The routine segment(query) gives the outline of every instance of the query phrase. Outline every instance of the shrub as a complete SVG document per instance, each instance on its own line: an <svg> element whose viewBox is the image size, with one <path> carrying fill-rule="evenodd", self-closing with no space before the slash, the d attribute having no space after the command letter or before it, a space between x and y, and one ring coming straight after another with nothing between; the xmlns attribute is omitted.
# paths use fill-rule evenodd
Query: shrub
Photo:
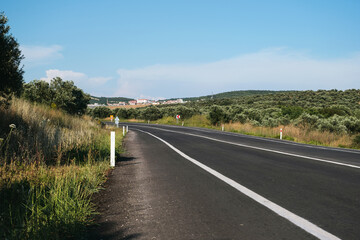
<svg viewBox="0 0 360 240"><path fill-rule="evenodd" d="M233 119L233 121L235 121L239 122L243 124L247 121L247 116L245 114L241 113L238 114L237 113Z"/></svg>
<svg viewBox="0 0 360 240"><path fill-rule="evenodd" d="M154 106L150 106L152 107L144 108L146 109L142 110L141 117L146 120L154 121L163 117L162 112L159 110L160 109Z"/></svg>
<svg viewBox="0 0 360 240"><path fill-rule="evenodd" d="M111 109L110 109L106 107L97 107L93 109L92 108L91 115L94 118L104 118L109 117L112 113Z"/></svg>
<svg viewBox="0 0 360 240"><path fill-rule="evenodd" d="M299 117L302 113L303 112L303 108L299 106L285 106L281 108L281 112L283 116L287 116L291 119L295 119Z"/></svg>
<svg viewBox="0 0 360 240"><path fill-rule="evenodd" d="M264 126L271 127L275 127L279 126L279 121L276 119L270 117L262 121L262 125Z"/></svg>
<svg viewBox="0 0 360 240"><path fill-rule="evenodd" d="M360 135L358 135L354 137L353 141L353 145L356 147L360 147Z"/></svg>
<svg viewBox="0 0 360 240"><path fill-rule="evenodd" d="M296 126L299 126L305 128L316 128L318 123L319 117L315 115L311 115L307 113L303 113L297 120L295 123Z"/></svg>
<svg viewBox="0 0 360 240"><path fill-rule="evenodd" d="M210 109L208 117L212 125L216 125L220 123L229 122L230 120L229 116L224 110L222 107L215 105L216 106L212 106Z"/></svg>
<svg viewBox="0 0 360 240"><path fill-rule="evenodd" d="M343 118L337 115L335 115L327 119L320 119L319 122L318 128L322 131L328 131L333 132L339 134L343 134L347 133L347 129L345 125L343 123Z"/></svg>
<svg viewBox="0 0 360 240"><path fill-rule="evenodd" d="M113 114L119 117L119 118L126 119L129 117L128 114L128 113L127 109L124 108L120 108L115 111L117 112Z"/></svg>

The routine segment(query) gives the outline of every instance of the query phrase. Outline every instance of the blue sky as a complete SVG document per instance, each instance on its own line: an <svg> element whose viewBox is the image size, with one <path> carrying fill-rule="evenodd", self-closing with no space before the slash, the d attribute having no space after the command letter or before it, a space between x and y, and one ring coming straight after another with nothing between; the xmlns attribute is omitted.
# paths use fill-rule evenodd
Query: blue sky
<svg viewBox="0 0 360 240"><path fill-rule="evenodd" d="M120 96L136 98L163 98L196 96L233 90L264 89L274 90L339 89L360 88L360 1L305 0L301 1L177 1L107 1L49 1L1 0L0 9L8 18L12 33L17 39L26 58L23 62L26 82L36 79L49 80L57 75L66 80L73 80L77 86L96 96Z"/></svg>

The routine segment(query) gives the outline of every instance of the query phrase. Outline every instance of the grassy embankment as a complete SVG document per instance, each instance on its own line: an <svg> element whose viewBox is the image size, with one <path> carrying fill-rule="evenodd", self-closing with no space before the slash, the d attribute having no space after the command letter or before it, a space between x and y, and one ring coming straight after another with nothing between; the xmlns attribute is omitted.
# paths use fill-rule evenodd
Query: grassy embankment
<svg viewBox="0 0 360 240"><path fill-rule="evenodd" d="M107 173L109 169L109 132L87 117L74 117L57 110L50 109L45 106L34 105L22 100L14 99L9 109L0 108L0 221L0 239L64 239L71 238L82 239L86 238L85 227L92 223L92 218L95 213L91 199L92 195L101 189L101 184L105 182ZM116 142L121 143L122 134L118 133ZM117 155L121 152L121 144L117 144Z"/></svg>
<svg viewBox="0 0 360 240"><path fill-rule="evenodd" d="M280 134L280 128L283 128L283 139L303 143L326 146L335 147L356 148L360 148L360 145L354 145L354 136L346 134L338 134L325 131L312 130L308 128L303 128L292 125L274 127L254 126L249 123L243 123L236 122L232 123L228 123L224 124L224 129L225 131L270 138L279 138ZM221 130L222 126L221 125L215 126L210 123L206 116L202 115L195 115L188 119L176 121L176 119L172 117L164 117L155 121L150 121L150 123L155 124L178 125L182 126L182 121L184 121L184 126L193 127L197 127ZM125 119L121 119L121 121L136 122L147 122L143 120Z"/></svg>

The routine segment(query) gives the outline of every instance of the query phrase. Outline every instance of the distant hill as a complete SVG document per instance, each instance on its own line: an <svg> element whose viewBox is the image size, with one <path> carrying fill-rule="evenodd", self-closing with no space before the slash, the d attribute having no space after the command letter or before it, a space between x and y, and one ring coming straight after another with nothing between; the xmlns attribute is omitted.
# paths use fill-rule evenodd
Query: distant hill
<svg viewBox="0 0 360 240"><path fill-rule="evenodd" d="M261 95L274 94L279 93L290 92L292 91L280 91L260 90L241 90L239 91L232 91L220 93L212 95L209 95L197 97L184 98L183 100L188 101L206 100L213 99L233 98L242 97L242 96Z"/></svg>
<svg viewBox="0 0 360 240"><path fill-rule="evenodd" d="M107 104L107 102L110 103L127 102L135 99L120 97L99 97L91 96L90 104L98 103L99 104Z"/></svg>

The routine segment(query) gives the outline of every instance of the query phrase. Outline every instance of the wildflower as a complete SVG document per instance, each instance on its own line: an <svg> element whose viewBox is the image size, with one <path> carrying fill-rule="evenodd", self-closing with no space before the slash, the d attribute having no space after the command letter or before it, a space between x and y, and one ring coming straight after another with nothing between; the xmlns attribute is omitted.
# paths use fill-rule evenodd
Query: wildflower
<svg viewBox="0 0 360 240"><path fill-rule="evenodd" d="M16 125L15 124L11 124L8 126L12 129L15 129L16 127Z"/></svg>

